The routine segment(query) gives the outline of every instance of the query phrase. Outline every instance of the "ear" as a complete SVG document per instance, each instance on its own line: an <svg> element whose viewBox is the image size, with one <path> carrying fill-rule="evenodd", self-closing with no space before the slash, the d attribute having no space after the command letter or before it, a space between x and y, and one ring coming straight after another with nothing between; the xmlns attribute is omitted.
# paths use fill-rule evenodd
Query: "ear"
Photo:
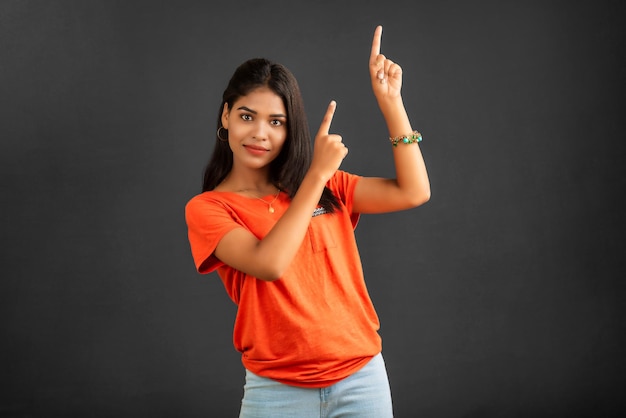
<svg viewBox="0 0 626 418"><path fill-rule="evenodd" d="M228 129L228 124L229 112L228 103L224 103L223 111L222 113L221 120L222 126L225 128L223 129Z"/></svg>

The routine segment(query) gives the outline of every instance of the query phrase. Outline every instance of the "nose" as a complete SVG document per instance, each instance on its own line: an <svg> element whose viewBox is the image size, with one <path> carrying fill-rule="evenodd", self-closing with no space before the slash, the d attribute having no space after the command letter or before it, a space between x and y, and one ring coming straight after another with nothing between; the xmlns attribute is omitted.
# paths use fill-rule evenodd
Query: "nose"
<svg viewBox="0 0 626 418"><path fill-rule="evenodd" d="M253 138L262 141L267 139L268 132L268 128L265 123L261 122L259 122L255 124L254 129L252 133Z"/></svg>

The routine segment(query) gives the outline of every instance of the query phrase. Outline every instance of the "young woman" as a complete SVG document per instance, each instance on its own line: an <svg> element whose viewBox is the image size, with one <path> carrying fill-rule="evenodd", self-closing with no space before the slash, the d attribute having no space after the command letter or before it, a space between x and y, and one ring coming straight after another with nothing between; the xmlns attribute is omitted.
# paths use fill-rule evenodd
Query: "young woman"
<svg viewBox="0 0 626 418"><path fill-rule="evenodd" d="M396 171L396 179L362 177L338 169L347 152L340 135L328 133L336 106L334 100L330 103L311 147L310 134L298 85L292 74L282 65L262 59L250 59L237 68L224 92L218 116L217 138L213 154L205 170L203 192L190 200L186 207L186 219L193 258L198 271L203 274L217 270L229 296L238 306L234 330L234 346L241 353L246 377L240 417L295 417L344 416L385 418L393 416L390 390L381 350L378 319L367 291L353 231L361 213L381 213L412 208L429 201L430 189L426 169L418 144L422 136L412 128L401 97L402 68L380 53L382 27L378 26L374 33L369 64L373 91L388 128Z"/></svg>

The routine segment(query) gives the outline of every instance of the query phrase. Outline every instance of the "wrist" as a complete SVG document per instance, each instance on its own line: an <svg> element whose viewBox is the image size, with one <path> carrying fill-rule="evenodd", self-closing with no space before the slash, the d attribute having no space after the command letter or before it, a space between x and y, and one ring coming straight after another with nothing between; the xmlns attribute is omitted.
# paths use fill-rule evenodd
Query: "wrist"
<svg viewBox="0 0 626 418"><path fill-rule="evenodd" d="M377 98L377 102L382 112L384 113L388 111L396 111L399 109L404 109L403 99L401 95L396 96L386 96Z"/></svg>
<svg viewBox="0 0 626 418"><path fill-rule="evenodd" d="M323 190L326 184L332 176L332 173L328 173L328 172L311 167L307 172L304 177L300 187L310 188L310 190L314 190L318 189Z"/></svg>

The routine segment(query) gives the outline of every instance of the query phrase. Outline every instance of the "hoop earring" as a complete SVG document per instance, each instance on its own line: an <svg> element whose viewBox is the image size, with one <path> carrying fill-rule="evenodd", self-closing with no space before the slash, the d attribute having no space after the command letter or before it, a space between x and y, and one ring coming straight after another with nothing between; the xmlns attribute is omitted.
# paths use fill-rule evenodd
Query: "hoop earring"
<svg viewBox="0 0 626 418"><path fill-rule="evenodd" d="M227 142L228 141L228 137L224 138L223 139L220 135L220 131L222 130L226 131L227 134L228 132L229 131L222 126L220 126L217 130L216 134L218 139L223 142Z"/></svg>

